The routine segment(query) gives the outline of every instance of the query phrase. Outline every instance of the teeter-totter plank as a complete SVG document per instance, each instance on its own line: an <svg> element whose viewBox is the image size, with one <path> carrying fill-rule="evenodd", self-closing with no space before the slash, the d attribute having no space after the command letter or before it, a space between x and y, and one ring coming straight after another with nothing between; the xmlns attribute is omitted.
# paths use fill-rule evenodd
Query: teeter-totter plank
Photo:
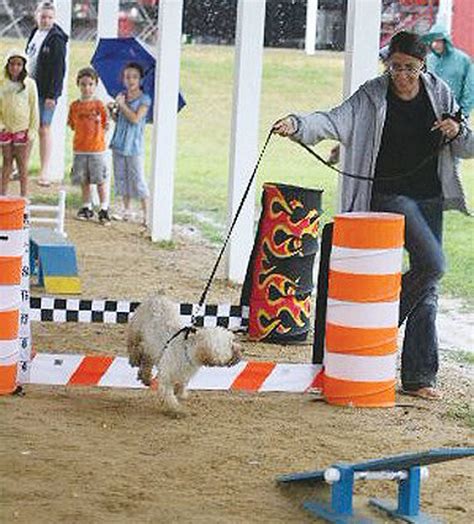
<svg viewBox="0 0 474 524"><path fill-rule="evenodd" d="M474 448L441 448L418 453L404 454L378 459L374 459L364 462L349 464L344 464L354 471L397 471L407 469L414 466L423 466L456 459L474 455ZM289 474L278 477L277 482L281 483L300 482L316 482L324 480L324 474L326 470L318 470L314 471Z"/></svg>
<svg viewBox="0 0 474 524"><path fill-rule="evenodd" d="M331 504L316 500L308 501L303 504L304 508L312 514L327 521L348 524L372 522L366 518L353 513L352 502L354 482L359 479L376 480L386 479L397 480L399 484L398 497L398 503L371 498L368 502L376 508L385 512L389 517L407 522L419 524L433 524L439 521L420 511L420 486L423 474L427 472L427 465L468 457L474 456L474 447L467 448L443 448L430 450L423 452L398 455L351 464L338 463L324 470L320 470L284 475L277 478L278 484L303 483L315 484L323 481L331 485Z"/></svg>

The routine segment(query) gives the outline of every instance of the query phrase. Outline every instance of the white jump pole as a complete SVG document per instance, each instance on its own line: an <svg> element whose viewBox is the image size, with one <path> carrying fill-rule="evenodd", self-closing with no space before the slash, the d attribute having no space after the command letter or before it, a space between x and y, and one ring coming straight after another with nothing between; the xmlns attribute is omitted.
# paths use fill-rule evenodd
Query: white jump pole
<svg viewBox="0 0 474 524"><path fill-rule="evenodd" d="M179 85L183 0L160 0L159 5L157 50L156 54L157 64L155 74L154 118L152 141L152 163L150 217L149 221L152 241L171 240L172 230L173 200L174 190L174 174L176 157L177 127L177 110Z"/></svg>
<svg viewBox="0 0 474 524"><path fill-rule="evenodd" d="M306 15L305 47L306 54L311 55L315 55L316 41L317 20L318 4L318 0L307 0Z"/></svg>
<svg viewBox="0 0 474 524"><path fill-rule="evenodd" d="M382 0L348 0L344 64L343 99L347 98L353 93L366 81L377 76L379 55ZM341 177L338 179L338 196L337 209L341 211L341 198L342 186ZM344 165L344 148L341 146L341 165Z"/></svg>
<svg viewBox="0 0 474 524"><path fill-rule="evenodd" d="M99 0L98 5L97 32L97 44L101 38L116 38L118 35L119 0ZM108 177L106 183L106 206L110 207L110 196L112 172L112 159L111 150L107 148L106 155L106 161L108 172ZM101 81L99 79L98 96L107 103L112 100L106 91ZM95 206L99 204L99 198L95 184L92 188L92 200ZM109 123L109 136L113 131L114 121L110 118Z"/></svg>
<svg viewBox="0 0 474 524"><path fill-rule="evenodd" d="M449 34L451 34L452 28L453 6L453 0L439 0L439 6L437 15L436 20L437 23L444 25Z"/></svg>
<svg viewBox="0 0 474 524"><path fill-rule="evenodd" d="M67 47L65 63L65 73L62 94L57 101L57 104L52 123L51 132L53 136L52 141L53 142L51 160L50 171L47 176L49 181L61 182L64 178L65 170L65 153L68 104L67 82L69 65L69 53L70 41ZM69 37L71 32L72 0L56 0L56 16L57 22Z"/></svg>
<svg viewBox="0 0 474 524"><path fill-rule="evenodd" d="M265 13L265 0L239 0L237 16L234 83L228 190L228 224L230 224L239 205L258 155L258 131L260 103ZM254 230L255 184L252 185L228 246L227 267L227 275L230 280L237 283L243 282L253 242Z"/></svg>

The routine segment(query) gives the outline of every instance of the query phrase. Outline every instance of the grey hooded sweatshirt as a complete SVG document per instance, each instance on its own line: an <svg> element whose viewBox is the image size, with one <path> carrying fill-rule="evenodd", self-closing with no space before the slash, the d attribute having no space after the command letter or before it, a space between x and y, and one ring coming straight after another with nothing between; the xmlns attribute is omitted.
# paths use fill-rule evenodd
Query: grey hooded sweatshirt
<svg viewBox="0 0 474 524"><path fill-rule="evenodd" d="M340 142L346 147L344 171L354 174L373 177L385 121L387 104L386 97L389 84L389 76L385 74L363 84L354 94L340 105L326 112L317 111L308 115L293 115L297 122L297 132L290 138L308 144L315 144L325 139L332 139ZM445 209L455 209L468 213L465 198L454 157L467 158L474 158L474 136L466 123L461 123L461 133L449 145L442 148L438 158L438 175L441 183ZM423 82L437 118L441 119L443 113L455 114L458 107L447 84L431 73L423 73L420 78ZM372 182L343 177L342 188L342 211L369 211L372 189Z"/></svg>

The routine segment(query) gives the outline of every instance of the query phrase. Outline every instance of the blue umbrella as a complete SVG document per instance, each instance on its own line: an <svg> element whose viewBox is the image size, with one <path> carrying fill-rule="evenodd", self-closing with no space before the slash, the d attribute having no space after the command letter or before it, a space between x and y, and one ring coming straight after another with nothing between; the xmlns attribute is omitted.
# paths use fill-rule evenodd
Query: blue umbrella
<svg viewBox="0 0 474 524"><path fill-rule="evenodd" d="M144 73L144 77L142 80L142 90L152 98L152 104L147 116L147 122L152 122L153 116L154 87L155 79L155 69L156 59L146 45L136 38L131 38L101 38L93 55L91 62L103 83L108 94L114 98L124 90L122 79L122 73L124 68L128 63L133 62L139 63L143 67ZM177 110L180 111L186 104L182 95L178 92Z"/></svg>

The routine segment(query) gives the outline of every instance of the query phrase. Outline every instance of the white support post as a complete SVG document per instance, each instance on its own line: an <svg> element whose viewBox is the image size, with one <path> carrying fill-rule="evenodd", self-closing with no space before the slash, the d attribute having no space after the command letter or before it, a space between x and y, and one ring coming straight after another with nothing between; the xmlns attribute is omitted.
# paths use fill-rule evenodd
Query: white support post
<svg viewBox="0 0 474 524"><path fill-rule="evenodd" d="M345 99L357 90L359 86L369 79L373 78L377 75L379 55L382 0L348 0L346 30L343 95Z"/></svg>
<svg viewBox="0 0 474 524"><path fill-rule="evenodd" d="M444 25L448 33L451 34L452 28L453 4L453 0L440 0L436 19L436 23Z"/></svg>
<svg viewBox="0 0 474 524"><path fill-rule="evenodd" d="M53 147L51 158L50 172L47 180L60 182L64 179L65 169L65 153L68 106L67 82L69 65L69 53L70 41L67 46L66 59L66 64L63 88L62 94L58 100L51 127ZM57 22L69 37L71 32L72 0L56 0L56 14Z"/></svg>
<svg viewBox="0 0 474 524"><path fill-rule="evenodd" d="M154 120L152 142L152 161L150 223L152 241L167 240L171 239L172 231L174 180L174 175L176 156L177 126L177 112L179 85L183 0L159 0L157 51L156 55L157 63L155 75Z"/></svg>
<svg viewBox="0 0 474 524"><path fill-rule="evenodd" d="M260 103L265 13L265 0L239 0L237 16L234 85L228 192L228 224L230 225L239 205L257 159L258 149L258 131ZM227 275L230 280L237 283L243 282L252 246L254 234L255 184L253 184L233 232L229 245L227 261Z"/></svg>
<svg viewBox="0 0 474 524"><path fill-rule="evenodd" d="M97 32L97 44L100 38L116 38L118 35L119 0L99 0L98 5ZM108 172L108 177L106 183L106 206L110 207L110 195L112 171L112 159L111 150L107 149L106 154L106 161ZM107 103L112 100L106 91L101 81L99 79L98 96ZM92 201L96 206L100 203L96 186L92 186ZM114 123L110 118L109 125L108 135L112 135Z"/></svg>
<svg viewBox="0 0 474 524"><path fill-rule="evenodd" d="M306 15L305 47L306 54L311 55L315 55L316 40L317 20L318 4L318 0L307 0Z"/></svg>
<svg viewBox="0 0 474 524"><path fill-rule="evenodd" d="M348 0L346 24L345 56L344 65L343 98L347 98L353 93L366 81L377 76L379 55L382 0ZM339 177L337 210L341 210L341 177ZM341 165L344 165L344 148L341 147Z"/></svg>
<svg viewBox="0 0 474 524"><path fill-rule="evenodd" d="M97 40L100 38L116 38L118 34L118 22L120 2L119 0L99 0L98 3L97 36Z"/></svg>

